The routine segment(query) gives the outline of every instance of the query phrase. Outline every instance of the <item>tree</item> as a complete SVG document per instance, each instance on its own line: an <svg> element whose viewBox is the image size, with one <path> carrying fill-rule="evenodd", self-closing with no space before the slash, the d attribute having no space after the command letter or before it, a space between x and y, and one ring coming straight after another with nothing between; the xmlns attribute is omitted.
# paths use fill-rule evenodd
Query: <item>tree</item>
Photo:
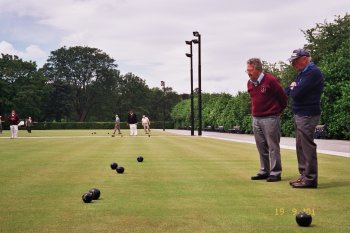
<svg viewBox="0 0 350 233"><path fill-rule="evenodd" d="M32 116L33 119L38 120L43 119L42 108L43 110L47 94L46 82L47 80L40 71L37 70L36 63L31 61L27 62L14 55L2 54L0 61L0 91L1 95L0 100L0 113L4 114L11 111L11 109L15 109L19 113L21 117L25 117Z"/></svg>
<svg viewBox="0 0 350 233"><path fill-rule="evenodd" d="M58 122L62 121L62 120L66 121L72 117L73 108L71 100L73 97L74 99L72 87L65 82L59 80L52 83L48 83L47 85L49 92L48 97L45 104L45 116L46 116L45 120L54 120Z"/></svg>
<svg viewBox="0 0 350 233"><path fill-rule="evenodd" d="M345 40L335 53L330 54L322 59L320 63L320 67L325 77L324 95L322 97L322 107L323 111L321 121L327 124L327 132L328 136L336 138L343 138L350 139L350 128L349 124L350 106L350 67L350 50L349 46L350 42L350 38Z"/></svg>
<svg viewBox="0 0 350 233"><path fill-rule="evenodd" d="M89 121L110 121L115 119L114 117L115 113L120 115L121 111L120 106L123 98L121 95L122 81L123 81L119 71L117 70L110 70L102 75L102 78L93 83L91 87L96 93L95 103L92 108L89 117L86 119Z"/></svg>
<svg viewBox="0 0 350 233"><path fill-rule="evenodd" d="M121 80L119 92L120 96L117 101L116 106L117 111L121 114L123 119L126 119L129 110L133 110L137 115L144 114L149 115L148 102L149 89L144 80L135 75L131 73L126 74L121 76Z"/></svg>
<svg viewBox="0 0 350 233"><path fill-rule="evenodd" d="M308 42L304 47L311 51L313 61L317 64L325 57L330 54L335 53L344 42L350 38L350 16L347 12L344 17L336 16L333 23L328 23L325 19L324 23L317 23L315 27L307 30L303 32Z"/></svg>
<svg viewBox="0 0 350 233"><path fill-rule="evenodd" d="M114 59L110 58L107 54L96 48L95 48L77 46L68 48L64 47L52 52L46 64L44 64L43 69L44 74L48 77L51 82L62 82L72 87L72 93L70 101L75 113L75 118L79 121L85 121L90 111L94 105L99 104L96 89L92 88L95 82L101 82L103 75L117 68Z"/></svg>

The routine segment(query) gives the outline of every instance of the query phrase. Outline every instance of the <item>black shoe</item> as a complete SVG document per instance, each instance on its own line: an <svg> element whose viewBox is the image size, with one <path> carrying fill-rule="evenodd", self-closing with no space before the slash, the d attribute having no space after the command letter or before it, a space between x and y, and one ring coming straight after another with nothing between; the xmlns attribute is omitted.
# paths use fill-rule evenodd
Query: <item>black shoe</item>
<svg viewBox="0 0 350 233"><path fill-rule="evenodd" d="M290 181L289 180L289 184L292 186L294 186L292 185L298 183L302 182L302 178L301 177L296 180Z"/></svg>
<svg viewBox="0 0 350 233"><path fill-rule="evenodd" d="M257 174L256 176L252 176L251 179L252 180L261 180L266 179L270 176L267 174Z"/></svg>
<svg viewBox="0 0 350 233"><path fill-rule="evenodd" d="M303 180L301 182L295 183L291 186L294 188L317 188L317 183L315 182L310 182Z"/></svg>
<svg viewBox="0 0 350 233"><path fill-rule="evenodd" d="M270 175L267 179L266 181L269 182L274 182L281 181L281 177L280 176L276 176Z"/></svg>

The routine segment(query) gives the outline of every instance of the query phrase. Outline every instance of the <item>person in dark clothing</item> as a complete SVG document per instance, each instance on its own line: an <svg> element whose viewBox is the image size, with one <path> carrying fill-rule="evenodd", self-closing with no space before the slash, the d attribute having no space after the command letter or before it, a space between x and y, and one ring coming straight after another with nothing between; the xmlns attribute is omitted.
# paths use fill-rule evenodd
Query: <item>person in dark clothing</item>
<svg viewBox="0 0 350 233"><path fill-rule="evenodd" d="M127 124L129 125L130 129L130 135L133 136L137 136L137 117L135 113L131 110L130 109L127 119Z"/></svg>
<svg viewBox="0 0 350 233"><path fill-rule="evenodd" d="M3 131L2 124L2 116L0 114L0 134L2 134L2 129Z"/></svg>
<svg viewBox="0 0 350 233"><path fill-rule="evenodd" d="M252 180L261 180L266 179L267 182L273 182L280 181L282 170L280 150L280 115L287 105L287 97L279 81L272 75L262 70L262 61L258 58L252 58L247 61L247 69L246 71L250 79L248 80L247 87L252 102L251 109L251 113L253 117L253 128L256 144L260 158L260 169L257 175L251 177Z"/></svg>
<svg viewBox="0 0 350 233"><path fill-rule="evenodd" d="M25 125L28 133L32 133L31 132L33 126L33 122L31 117L29 116L27 120L26 118Z"/></svg>
<svg viewBox="0 0 350 233"><path fill-rule="evenodd" d="M286 94L292 98L292 111L294 115L294 123L296 138L296 151L298 163L299 176L298 180L290 181L290 185L294 188L317 188L318 182L317 146L314 141L314 136L315 129L320 120L321 108L320 100L324 85L324 78L319 68L311 62L311 57L310 52L304 49L295 49L289 60L294 68L299 72L294 80L289 87L285 88Z"/></svg>

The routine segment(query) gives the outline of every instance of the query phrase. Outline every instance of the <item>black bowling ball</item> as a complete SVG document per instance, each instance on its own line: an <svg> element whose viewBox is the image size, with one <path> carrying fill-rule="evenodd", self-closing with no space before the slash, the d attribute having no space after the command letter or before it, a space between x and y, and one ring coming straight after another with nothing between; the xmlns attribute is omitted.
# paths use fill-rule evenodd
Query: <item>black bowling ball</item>
<svg viewBox="0 0 350 233"><path fill-rule="evenodd" d="M95 200L99 199L101 193L99 189L95 188L90 189L89 191L92 195L92 199Z"/></svg>
<svg viewBox="0 0 350 233"><path fill-rule="evenodd" d="M93 198L91 193L89 192L87 192L82 195L82 200L86 203L90 203L91 202Z"/></svg>
<svg viewBox="0 0 350 233"><path fill-rule="evenodd" d="M124 169L125 171L124 167L117 167L116 171L118 171L116 172L120 174L124 173Z"/></svg>
<svg viewBox="0 0 350 233"><path fill-rule="evenodd" d="M111 168L111 169L115 170L118 166L118 164L114 162L113 163L112 162L110 166Z"/></svg>
<svg viewBox="0 0 350 233"><path fill-rule="evenodd" d="M304 212L301 212L296 215L296 221L299 226L301 226L306 227L310 225L312 221L312 216Z"/></svg>

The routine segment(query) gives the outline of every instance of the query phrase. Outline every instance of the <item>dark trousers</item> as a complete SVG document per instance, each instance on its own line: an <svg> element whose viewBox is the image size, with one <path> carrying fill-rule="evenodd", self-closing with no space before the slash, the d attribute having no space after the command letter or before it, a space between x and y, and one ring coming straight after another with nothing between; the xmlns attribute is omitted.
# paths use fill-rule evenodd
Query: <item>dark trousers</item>
<svg viewBox="0 0 350 233"><path fill-rule="evenodd" d="M31 133L32 127L31 126L27 126L26 128L28 133Z"/></svg>
<svg viewBox="0 0 350 233"><path fill-rule="evenodd" d="M300 175L307 182L312 182L317 184L318 180L318 173L317 152L317 146L314 142L314 135L315 129L318 123L319 123L320 115L314 116L302 116L294 115L294 122L296 138L296 150L298 163L298 167Z"/></svg>
<svg viewBox="0 0 350 233"><path fill-rule="evenodd" d="M259 152L260 158L260 169L259 174L267 174L275 176L281 176L282 168L281 162L280 147L280 116L267 116L265 117L253 117L253 130L257 148Z"/></svg>

